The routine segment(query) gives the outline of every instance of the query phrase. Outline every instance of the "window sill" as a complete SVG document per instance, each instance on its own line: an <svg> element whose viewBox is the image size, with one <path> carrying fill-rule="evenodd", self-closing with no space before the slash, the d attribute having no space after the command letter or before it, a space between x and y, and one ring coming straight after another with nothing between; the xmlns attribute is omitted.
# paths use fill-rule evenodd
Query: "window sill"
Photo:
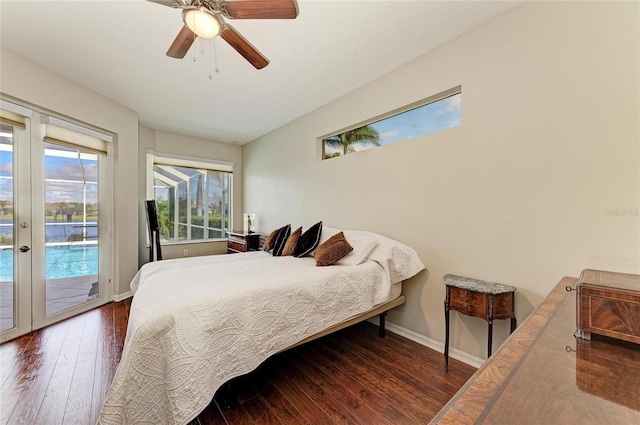
<svg viewBox="0 0 640 425"><path fill-rule="evenodd" d="M161 246L186 245L194 244L213 243L219 243L223 242L226 243L228 239L224 238L213 238L215 239L197 240L187 240L173 241L161 242Z"/></svg>
<svg viewBox="0 0 640 425"><path fill-rule="evenodd" d="M161 242L161 246L172 246L187 245L196 244L219 243L226 243L228 239L224 238L213 238L215 239L197 240L191 240L169 241L165 241ZM146 246L148 249L151 245L147 242Z"/></svg>

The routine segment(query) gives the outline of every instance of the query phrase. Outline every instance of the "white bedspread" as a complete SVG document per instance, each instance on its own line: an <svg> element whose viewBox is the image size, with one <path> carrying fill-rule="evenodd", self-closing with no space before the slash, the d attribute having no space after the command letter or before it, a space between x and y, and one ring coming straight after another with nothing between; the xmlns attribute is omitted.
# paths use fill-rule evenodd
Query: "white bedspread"
<svg viewBox="0 0 640 425"><path fill-rule="evenodd" d="M129 323L122 357L98 421L99 424L186 424L209 404L216 390L229 379L250 372L270 356L311 335L370 309L375 305L388 300L391 284L409 277L425 267L412 250L405 259L413 264L402 264L397 271L372 254L371 259L357 266L316 267L313 258L274 257L263 252L169 260L147 264L139 271L131 285L135 294L131 307Z"/></svg>

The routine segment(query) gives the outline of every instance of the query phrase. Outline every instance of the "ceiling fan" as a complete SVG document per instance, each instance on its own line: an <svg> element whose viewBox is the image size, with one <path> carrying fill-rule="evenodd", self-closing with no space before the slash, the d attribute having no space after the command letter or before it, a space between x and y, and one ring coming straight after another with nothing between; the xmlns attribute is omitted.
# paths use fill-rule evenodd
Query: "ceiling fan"
<svg viewBox="0 0 640 425"><path fill-rule="evenodd" d="M197 36L205 38L212 38L219 35L257 69L261 69L268 65L269 61L239 33L232 26L225 22L224 18L233 19L295 19L298 14L297 6L295 0L238 0L234 1L216 0L148 0L148 1L175 8L182 9L182 17L184 25L166 53L167 56L180 59L184 57Z"/></svg>

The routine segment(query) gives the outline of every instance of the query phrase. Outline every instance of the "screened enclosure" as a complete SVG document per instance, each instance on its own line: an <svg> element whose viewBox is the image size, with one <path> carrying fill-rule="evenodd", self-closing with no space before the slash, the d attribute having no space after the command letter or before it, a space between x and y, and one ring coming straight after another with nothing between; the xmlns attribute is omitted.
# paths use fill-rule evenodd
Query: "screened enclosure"
<svg viewBox="0 0 640 425"><path fill-rule="evenodd" d="M232 173L228 172L161 164L153 164L154 198L156 202L161 241L197 240L225 238L230 224L230 189Z"/></svg>

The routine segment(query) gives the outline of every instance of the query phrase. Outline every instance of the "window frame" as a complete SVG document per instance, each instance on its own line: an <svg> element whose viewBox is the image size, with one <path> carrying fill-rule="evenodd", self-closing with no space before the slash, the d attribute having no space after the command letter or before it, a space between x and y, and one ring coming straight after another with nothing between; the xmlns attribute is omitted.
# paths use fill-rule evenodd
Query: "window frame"
<svg viewBox="0 0 640 425"><path fill-rule="evenodd" d="M326 148L325 139L342 134L361 127L373 124L391 117L396 116L415 109L432 104L450 97L457 95L462 94L462 86L459 85L452 88L427 97L406 105L355 124L319 137L317 140L320 146L320 160L332 159L335 157L325 157L326 153ZM411 139L404 139L389 143L393 144ZM423 135L433 134L433 133L426 133ZM343 153L337 156L345 156ZM379 147L386 145L376 146Z"/></svg>

